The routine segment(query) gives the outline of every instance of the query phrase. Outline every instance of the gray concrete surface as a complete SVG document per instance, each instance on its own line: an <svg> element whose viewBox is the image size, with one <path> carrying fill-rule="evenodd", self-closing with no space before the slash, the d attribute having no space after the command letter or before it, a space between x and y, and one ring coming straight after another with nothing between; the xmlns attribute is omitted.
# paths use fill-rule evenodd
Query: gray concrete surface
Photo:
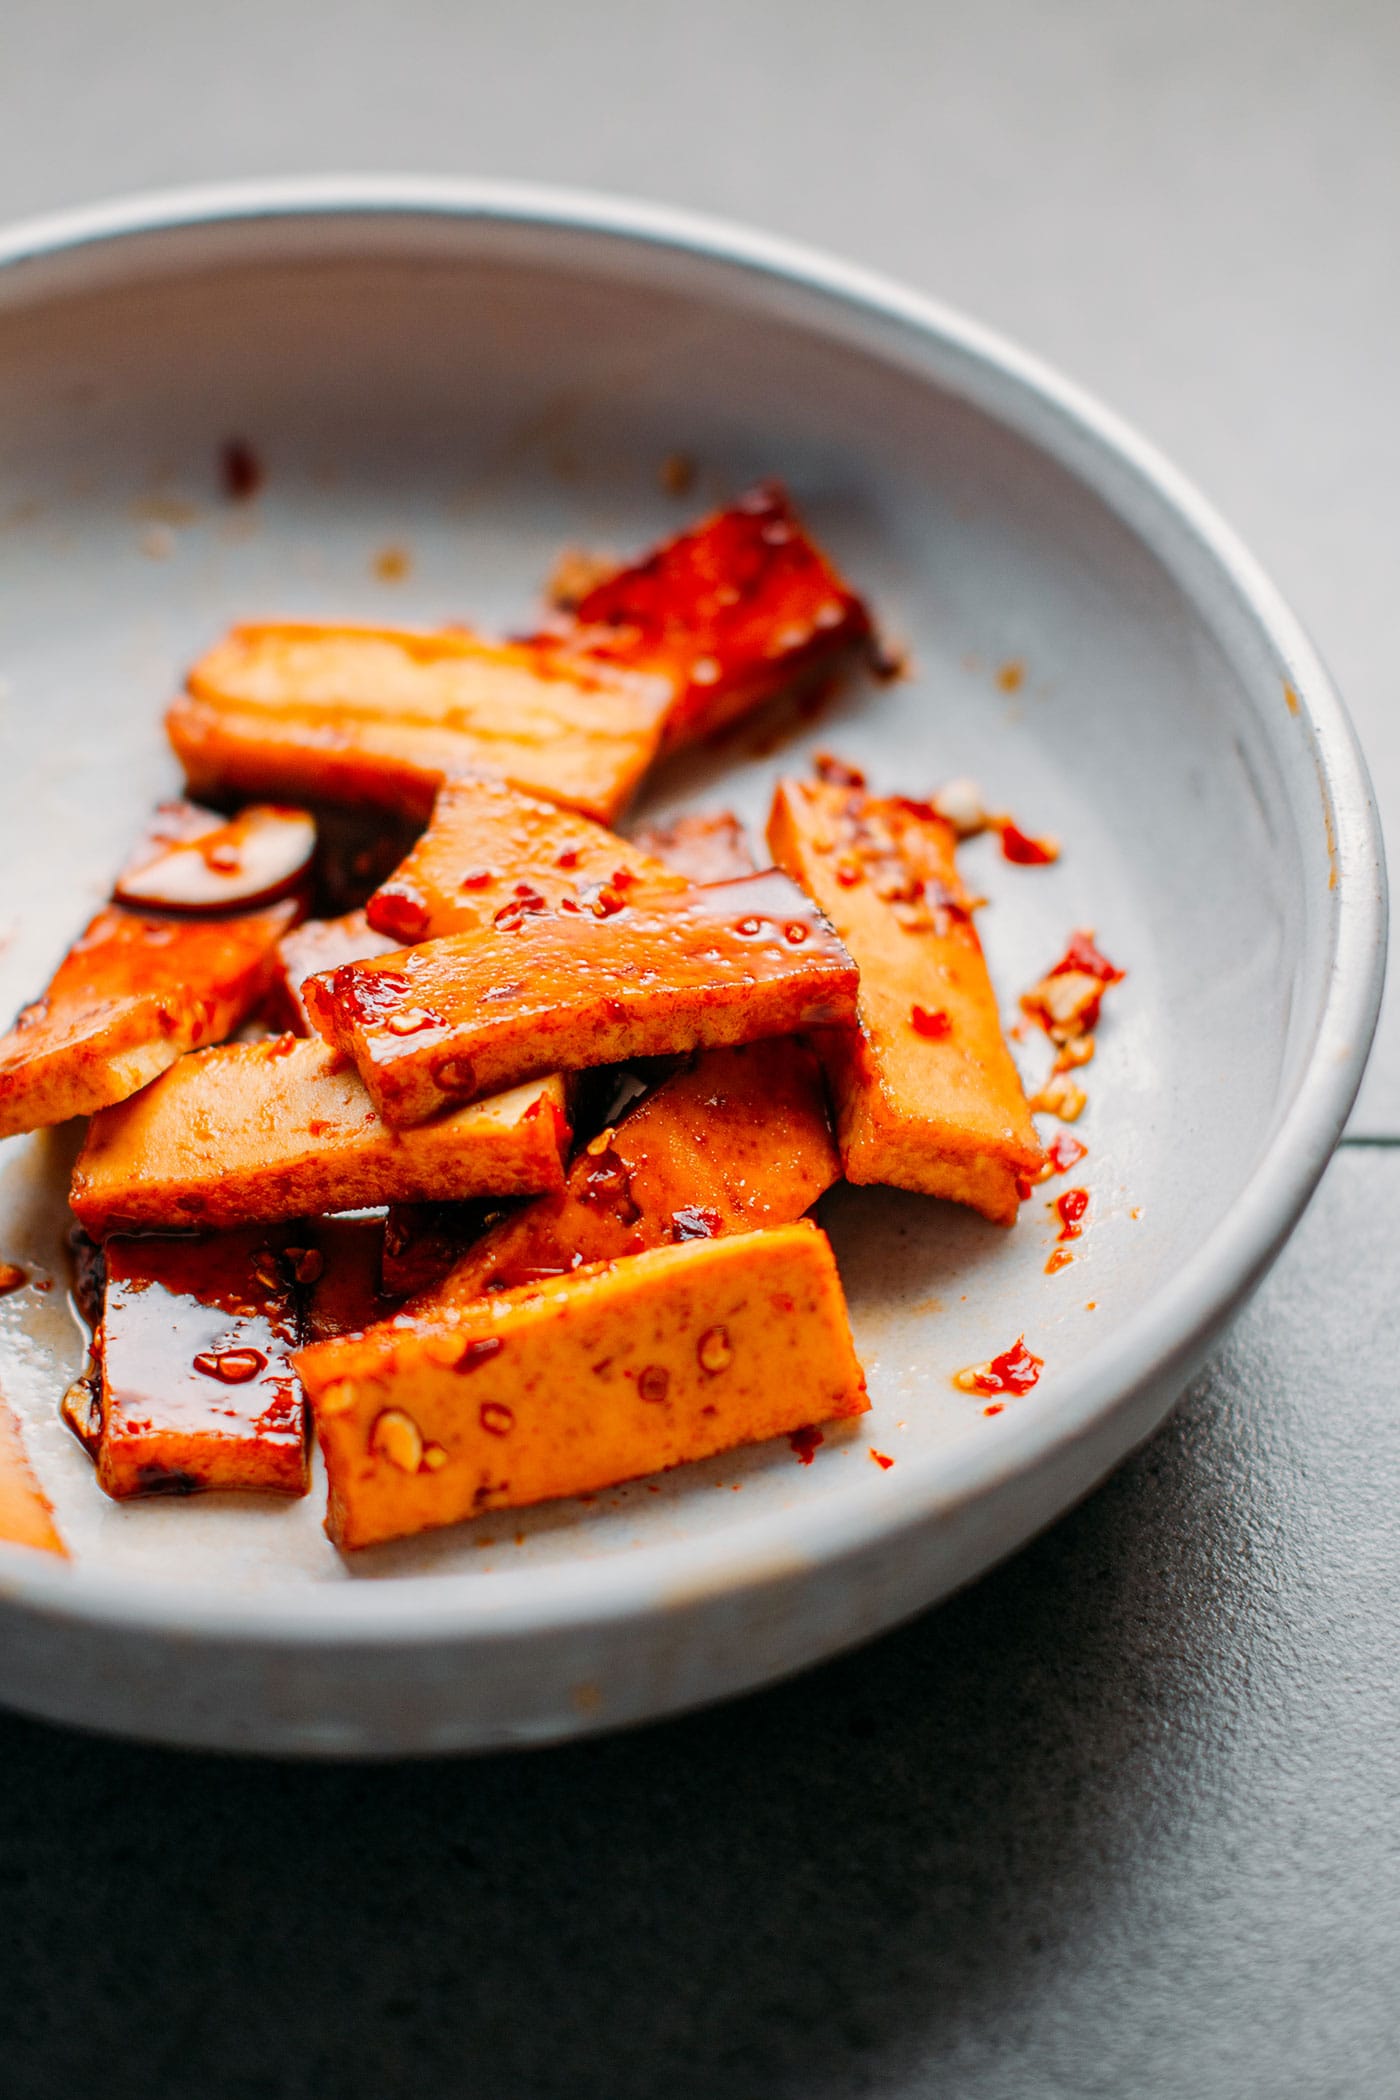
<svg viewBox="0 0 1400 2100"><path fill-rule="evenodd" d="M1144 2100L1400 2095L1400 1429L1395 1401L1400 1204L1400 999L1394 1001L1349 1143L1291 1248L1220 1360L1153 1444L1081 1510L974 1591L860 1654L738 1706L629 1737L516 1760L352 1772L246 1767L88 1741L0 1718L0 2093L7 2099L390 2100L405 2093L509 2099L1144 2096ZM12 0L0 11L0 218L154 182L325 167L455 169L580 182L721 210L845 251L964 305L1065 365L1158 438L1240 525L1311 623L1353 706L1388 813L1400 814L1397 338L1400 334L1400 12L1387 0L1180 0L1168 10L1098 0L657 5L244 0L240 6Z"/></svg>

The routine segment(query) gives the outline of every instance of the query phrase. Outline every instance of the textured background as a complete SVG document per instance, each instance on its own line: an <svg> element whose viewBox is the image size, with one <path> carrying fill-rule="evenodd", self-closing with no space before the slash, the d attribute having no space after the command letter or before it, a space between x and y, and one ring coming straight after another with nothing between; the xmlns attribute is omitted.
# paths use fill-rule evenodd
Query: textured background
<svg viewBox="0 0 1400 2100"><path fill-rule="evenodd" d="M633 1736L513 1760L345 1771L246 1766L86 1741L0 1717L0 2095L385 2100L407 2093L508 2100L1028 2097L1400 2095L1400 1442L1393 1373L1400 1339L1400 999L1394 1001L1346 1147L1289 1251L1222 1357L1151 1446L1080 1511L972 1592L867 1650L760 1698ZM1162 442L1242 529L1314 628L1357 717L1387 812L1400 815L1397 334L1400 330L1400 13L1391 0L1181 0L1159 9L1095 0L863 0L463 4L0 0L0 219L155 183L290 170L398 168L574 181L720 211L845 252L970 309L1061 364Z"/></svg>

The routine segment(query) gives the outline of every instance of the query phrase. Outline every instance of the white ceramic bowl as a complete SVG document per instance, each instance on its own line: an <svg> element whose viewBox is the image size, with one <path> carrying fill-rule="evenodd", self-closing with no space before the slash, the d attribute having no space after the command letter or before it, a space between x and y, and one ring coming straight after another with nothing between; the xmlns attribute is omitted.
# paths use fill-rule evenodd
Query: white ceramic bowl
<svg viewBox="0 0 1400 2100"><path fill-rule="evenodd" d="M840 1257L877 1411L802 1467L782 1442L580 1504L497 1518L342 1564L319 1533L319 1498L290 1510L221 1499L118 1507L104 1501L54 1410L82 1349L62 1292L63 1136L0 1146L0 1254L43 1265L57 1287L0 1300L0 1376L75 1552L71 1564L0 1548L0 1697L44 1715L185 1743L322 1754L421 1752L541 1741L668 1712L761 1683L873 1634L971 1578L1070 1505L1150 1432L1276 1254L1338 1139L1368 1051L1383 970L1384 884L1377 820L1347 718L1309 643L1243 549L1167 464L1090 400L984 330L886 283L780 243L655 209L483 184L329 181L183 194L62 217L0 240L0 1006L30 996L115 869L146 805L175 782L159 716L182 666L229 618L273 613L519 623L562 545L635 546L751 477L779 473L916 663L905 684L854 688L780 753L708 752L666 775L652 803L728 800L759 816L776 772L822 742L906 791L963 773L1067 849L1053 870L1008 868L985 841L968 849L989 955L1007 1006L1083 923L1131 973L1111 1000L1083 1123L1092 1224L1073 1267L1045 1276L1052 1223L1038 1202L1008 1234L950 1208L880 1190L838 1191L822 1207ZM1047 1367L1039 1388L991 1419L949 1379L1024 1333ZM250 439L269 468L265 493L241 508L219 498L215 454L229 436ZM658 464L680 451L700 465L687 503L661 492ZM391 544L410 557L405 579L383 581L374 557Z"/></svg>

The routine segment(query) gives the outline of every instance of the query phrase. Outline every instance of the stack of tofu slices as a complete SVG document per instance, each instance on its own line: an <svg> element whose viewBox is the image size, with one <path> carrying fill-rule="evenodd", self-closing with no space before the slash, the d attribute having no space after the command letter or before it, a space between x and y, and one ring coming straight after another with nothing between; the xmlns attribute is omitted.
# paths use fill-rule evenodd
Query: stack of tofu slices
<svg viewBox="0 0 1400 2100"><path fill-rule="evenodd" d="M953 1198L1007 1224L1042 1153L1003 1035L948 826L928 804L872 796L848 767L778 782L762 869L727 812L624 837L611 829L655 762L868 649L870 618L771 485L587 588L530 638L289 624L238 627L197 663L166 721L191 799L161 808L104 906L0 1045L0 1136L89 1116L71 1187L80 1283L95 1328L90 1366L62 1403L110 1496L220 1489L306 1493L312 1421L328 1468L330 1537L359 1548L499 1508L587 1491L868 1409L831 1246L806 1212L841 1176Z"/></svg>

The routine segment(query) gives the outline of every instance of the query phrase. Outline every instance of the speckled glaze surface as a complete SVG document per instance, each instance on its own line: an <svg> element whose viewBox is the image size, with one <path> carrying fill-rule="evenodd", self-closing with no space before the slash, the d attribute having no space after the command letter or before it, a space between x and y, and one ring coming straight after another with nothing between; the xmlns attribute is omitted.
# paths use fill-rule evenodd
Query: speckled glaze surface
<svg viewBox="0 0 1400 2100"><path fill-rule="evenodd" d="M834 747L883 788L923 792L960 773L1066 848L1054 869L1010 868L984 839L967 851L986 947L1006 1010L1083 924L1130 973L1110 1005L1081 1123L1091 1222L1070 1268L1044 1274L1055 1226L1038 1198L1012 1233L892 1191L842 1189L824 1202L876 1411L801 1465L781 1443L616 1492L341 1561L319 1532L320 1490L300 1506L105 1503L55 1410L82 1347L62 1291L66 1134L0 1145L0 1251L55 1285L0 1299L0 1377L75 1555L70 1565L0 1548L0 1697L50 1716L181 1742L317 1754L404 1753L541 1741L681 1708L769 1679L871 1634L967 1580L1062 1511L1151 1430L1278 1250L1330 1153L1361 1075L1380 991L1385 908L1379 837L1364 771L1340 705L1304 636L1229 533L1158 458L1073 389L974 326L850 269L677 214L476 184L302 184L145 201L19 230L0 253L0 1005L28 997L106 886L149 802L175 782L158 717L184 663L230 618L257 614L520 624L561 546L634 547L757 475L779 473L912 662L898 685L853 684L774 750L754 734L667 771L636 815L728 801L757 823L777 774ZM1024 1335L1047 1366L1036 1391L988 1418L949 1376ZM256 445L268 482L251 505L221 498L215 460L232 435ZM662 492L659 462L680 451L698 466L684 502ZM1025 1044L1027 1078L1042 1076L1045 1046Z"/></svg>

